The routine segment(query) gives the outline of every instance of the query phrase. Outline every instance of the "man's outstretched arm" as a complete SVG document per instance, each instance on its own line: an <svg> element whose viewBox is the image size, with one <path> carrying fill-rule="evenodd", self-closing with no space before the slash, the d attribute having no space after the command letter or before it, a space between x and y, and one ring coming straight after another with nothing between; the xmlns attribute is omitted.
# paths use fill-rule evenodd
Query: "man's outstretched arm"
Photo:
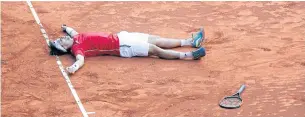
<svg viewBox="0 0 305 117"><path fill-rule="evenodd" d="M74 28L69 27L64 24L62 26L62 30L68 34L69 36L73 38L74 36L78 34L78 32L73 29Z"/></svg>
<svg viewBox="0 0 305 117"><path fill-rule="evenodd" d="M74 73L84 65L84 56L79 54L77 54L76 58L76 62L72 65L71 66L66 68L67 71L71 74L73 74Z"/></svg>

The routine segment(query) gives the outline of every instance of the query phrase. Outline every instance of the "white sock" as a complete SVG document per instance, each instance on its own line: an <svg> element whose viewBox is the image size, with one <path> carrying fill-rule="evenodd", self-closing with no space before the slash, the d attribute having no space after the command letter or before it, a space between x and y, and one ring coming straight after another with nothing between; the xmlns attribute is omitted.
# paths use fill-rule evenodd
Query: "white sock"
<svg viewBox="0 0 305 117"><path fill-rule="evenodd" d="M193 58L192 52L180 52L180 59L191 58Z"/></svg>
<svg viewBox="0 0 305 117"><path fill-rule="evenodd" d="M192 45L192 38L188 39L181 40L181 46L187 46Z"/></svg>

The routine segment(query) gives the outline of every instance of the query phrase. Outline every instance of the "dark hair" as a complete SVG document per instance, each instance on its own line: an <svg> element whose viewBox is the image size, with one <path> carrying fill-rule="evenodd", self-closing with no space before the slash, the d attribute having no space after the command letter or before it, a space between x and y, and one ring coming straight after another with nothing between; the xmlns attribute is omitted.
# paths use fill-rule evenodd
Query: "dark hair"
<svg viewBox="0 0 305 117"><path fill-rule="evenodd" d="M64 52L60 50L55 47L54 42L53 44L50 40L49 44L50 52L49 54L53 56L57 55L60 56L66 54L70 54L70 49L67 50L67 52Z"/></svg>

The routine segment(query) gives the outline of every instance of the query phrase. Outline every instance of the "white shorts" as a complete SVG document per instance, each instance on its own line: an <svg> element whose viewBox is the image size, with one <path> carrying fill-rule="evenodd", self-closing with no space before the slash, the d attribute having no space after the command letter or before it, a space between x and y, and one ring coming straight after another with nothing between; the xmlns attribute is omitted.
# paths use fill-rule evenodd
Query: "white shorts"
<svg viewBox="0 0 305 117"><path fill-rule="evenodd" d="M149 46L148 40L149 34L135 32L131 32L123 31L117 34L119 39L120 49L120 56L123 57L128 57L128 58L136 56L148 56Z"/></svg>

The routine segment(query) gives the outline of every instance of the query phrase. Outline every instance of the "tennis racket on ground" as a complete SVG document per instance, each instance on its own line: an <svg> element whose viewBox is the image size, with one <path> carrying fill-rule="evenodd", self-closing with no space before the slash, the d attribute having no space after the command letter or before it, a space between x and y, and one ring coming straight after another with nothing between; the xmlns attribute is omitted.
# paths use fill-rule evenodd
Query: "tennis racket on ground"
<svg viewBox="0 0 305 117"><path fill-rule="evenodd" d="M224 97L219 103L219 106L223 108L229 109L233 109L238 108L240 107L242 103L242 98L241 100L240 94L242 93L246 86L244 85L242 85L238 91L238 92L231 96Z"/></svg>

